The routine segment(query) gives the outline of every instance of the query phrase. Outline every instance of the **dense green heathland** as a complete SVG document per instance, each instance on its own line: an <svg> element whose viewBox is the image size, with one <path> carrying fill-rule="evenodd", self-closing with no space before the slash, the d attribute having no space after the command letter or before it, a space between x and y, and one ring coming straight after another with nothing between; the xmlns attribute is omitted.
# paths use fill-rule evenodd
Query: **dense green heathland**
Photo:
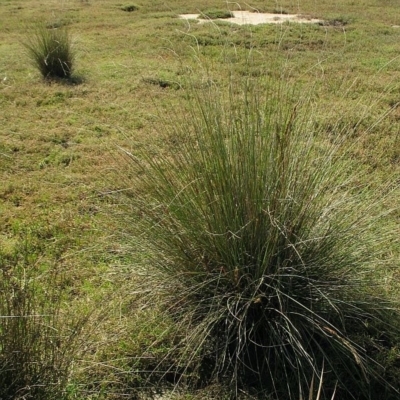
<svg viewBox="0 0 400 400"><path fill-rule="evenodd" d="M282 281L270 292L259 287L247 269L251 258L263 259L262 229L248 227L249 242L230 247L249 217L273 228L276 241L271 247L269 264L256 263L261 270L275 261L281 233L285 231L285 258L303 263L301 239L333 229L335 241L316 246L309 258L327 275L307 275L321 292L324 284L332 290L316 310L307 293L290 292L289 302L308 301L303 327L317 345L336 342L335 351L307 362L311 349L304 350L295 332L296 324L274 330L260 317L267 331L278 336L262 346L279 345L277 337L285 331L296 343L284 357L275 356L283 368L268 381L280 380L272 395L286 400L283 386L290 386L291 397L299 400L299 381L304 398L331 398L337 384L337 398L344 399L343 387L352 385L349 375L364 380L363 388L354 392L354 399L381 398L399 398L388 387L399 382L399 345L395 327L396 305L391 303L399 294L400 245L394 233L399 229L400 135L400 7L395 0L335 1L293 0L226 3L213 0L115 2L111 0L5 0L0 2L0 398L113 399L144 397L157 389L177 387L172 398L222 398L237 395L248 397L265 388L257 384L245 386L250 371L238 371L248 355L237 342L214 358L218 340L205 342L208 335L234 334L240 315L199 296L218 292L217 301L227 302L215 278L228 270L223 286L237 308L251 306L251 321L240 338L254 338L246 333L261 314L252 306L264 303L263 296L286 292L288 281ZM48 30L65 29L72 41L73 64L65 79L43 75L31 61L26 46L38 26ZM297 13L325 21L321 24L237 26L222 21L205 24L178 19L179 14L229 10ZM284 208L276 215L261 200L254 209L246 200L265 198L280 205L283 197L294 201L301 187L303 206ZM264 149L275 140L271 126L294 130L293 142L277 145L267 154ZM326 325L312 319L315 311L325 320L344 302L346 311ZM321 225L330 204L338 204L330 227ZM267 104L273 117L263 126L258 110ZM336 295L351 278L365 286ZM280 225L278 215L294 221L293 210L303 218L292 226ZM344 324L340 317L353 318L361 309L363 318L352 325ZM321 193L318 211L307 205L315 192ZM253 142L243 142L238 132L254 133ZM268 126L271 135L258 140L260 127ZM364 367L371 358L387 369ZM352 360L353 367L346 373L338 364ZM363 296L378 307L362 309ZM235 154L251 157L237 167ZM231 241L222 240L219 233L231 232ZM200 265L203 273L187 279ZM292 363L298 375L290 378ZM328 273L335 259L335 274ZM236 197L228 195L240 186ZM334 378L324 372L335 370ZM221 140L233 136L237 141Z"/></svg>

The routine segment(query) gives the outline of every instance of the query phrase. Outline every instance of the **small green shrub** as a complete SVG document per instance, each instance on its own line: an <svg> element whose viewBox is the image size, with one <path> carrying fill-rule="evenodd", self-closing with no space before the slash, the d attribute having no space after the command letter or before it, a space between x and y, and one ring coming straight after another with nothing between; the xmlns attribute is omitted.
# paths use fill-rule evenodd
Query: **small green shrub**
<svg viewBox="0 0 400 400"><path fill-rule="evenodd" d="M233 13L231 11L227 10L214 9L210 9L205 11L200 14L199 18L218 19L226 19L234 17Z"/></svg>
<svg viewBox="0 0 400 400"><path fill-rule="evenodd" d="M49 29L43 24L39 24L27 39L23 43L33 64L39 71L44 78L70 78L73 71L74 60L75 56L73 49L72 44L68 30L64 27L53 29Z"/></svg>
<svg viewBox="0 0 400 400"><path fill-rule="evenodd" d="M138 219L133 222L135 242L139 239L143 254L150 255L146 284L149 305L162 302L165 310L177 324L177 344L170 357L171 369L176 369L177 381L186 379L201 383L219 381L231 386L234 398L240 389L262 392L261 398L292 399L304 398L317 378L323 385L317 398L330 399L336 393L339 399L369 399L376 385L380 387L375 398L397 398L398 394L386 381L384 368L376 361L376 348L382 348L378 332L386 332L388 349L395 348L398 314L380 286L380 271L393 263L389 249L391 243L395 243L396 229L382 219L381 201L360 183L356 165L348 158L338 130L329 136L315 127L311 98L280 83L246 80L242 86L231 84L227 95L221 94L216 86L190 93L191 103L189 111L174 121L171 136L175 138L173 149L167 153L141 152L131 157L136 190L128 200L134 204Z"/></svg>

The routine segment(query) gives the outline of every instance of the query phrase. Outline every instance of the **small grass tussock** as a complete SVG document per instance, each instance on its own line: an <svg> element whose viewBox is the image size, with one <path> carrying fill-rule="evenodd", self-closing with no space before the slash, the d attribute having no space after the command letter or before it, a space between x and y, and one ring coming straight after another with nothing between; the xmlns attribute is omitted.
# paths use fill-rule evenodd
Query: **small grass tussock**
<svg viewBox="0 0 400 400"><path fill-rule="evenodd" d="M46 23L46 25L45 25L47 29L58 29L66 26L70 24L71 23L69 20L65 19L59 19L54 21Z"/></svg>
<svg viewBox="0 0 400 400"><path fill-rule="evenodd" d="M242 85L230 84L228 94L215 87L189 93L190 106L173 125L171 135L177 137L173 151L152 156L143 151L131 156L130 175L138 191L129 197L139 217L133 224L143 252L150 255L147 286L152 288L148 298L149 304L164 303L164 309L177 325L177 344L170 354L171 371L176 370L176 381L197 383L223 382L231 388L233 397L243 390L279 399L307 398L315 380L324 381L318 392L318 398L369 399L373 391L380 398L397 398L396 389L386 382L385 371L373 355L380 346L379 331L388 335L388 352L393 350L398 329L398 313L380 284L379 272L393 265L388 249L395 235L394 225L384 225L386 196L381 199L366 186L360 184L358 167L346 154L348 143L338 134L328 136L313 123L313 98L280 82L245 79Z"/></svg>
<svg viewBox="0 0 400 400"><path fill-rule="evenodd" d="M328 26L341 27L346 26L352 23L353 21L353 19L346 16L337 16L335 17L330 19L322 23L323 25Z"/></svg>
<svg viewBox="0 0 400 400"><path fill-rule="evenodd" d="M66 27L48 28L44 23L39 23L30 33L23 43L32 62L44 78L71 78L75 59L75 55L70 35Z"/></svg>
<svg viewBox="0 0 400 400"><path fill-rule="evenodd" d="M272 12L274 14L286 15L290 13L284 9L280 7L278 8L274 8Z"/></svg>
<svg viewBox="0 0 400 400"><path fill-rule="evenodd" d="M81 332L87 320L86 315L74 316L73 321L63 310L64 295L62 288L63 278L56 268L41 264L41 248L37 248L27 232L20 240L14 241L12 247L6 251L0 250L0 398L7 400L37 399L56 400L67 398L67 390L74 363L81 349Z"/></svg>
<svg viewBox="0 0 400 400"><path fill-rule="evenodd" d="M199 18L216 19L226 19L234 17L233 13L229 10L215 9L210 9L205 11L200 14Z"/></svg>
<svg viewBox="0 0 400 400"><path fill-rule="evenodd" d="M177 81L172 80L163 78L164 77L145 77L141 80L146 84L148 84L158 86L164 89L167 88L171 88L177 90L181 88L181 84Z"/></svg>
<svg viewBox="0 0 400 400"><path fill-rule="evenodd" d="M137 6L133 4L128 4L130 5L125 5L121 7L121 10L127 12L131 12L139 10Z"/></svg>

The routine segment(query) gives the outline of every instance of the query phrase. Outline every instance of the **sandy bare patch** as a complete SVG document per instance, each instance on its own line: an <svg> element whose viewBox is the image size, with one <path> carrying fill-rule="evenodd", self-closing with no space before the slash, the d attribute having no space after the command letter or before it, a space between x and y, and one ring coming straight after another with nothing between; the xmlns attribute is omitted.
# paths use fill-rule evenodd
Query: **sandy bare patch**
<svg viewBox="0 0 400 400"><path fill-rule="evenodd" d="M262 13L253 12L245 11L233 11L232 13L235 17L214 20L199 18L201 14L185 14L179 15L179 17L188 20L196 20L200 23L203 23L211 21L224 21L236 24L243 25L274 24L278 24L286 22L309 23L322 23L323 21L318 19L308 18L304 16L296 14L284 14Z"/></svg>

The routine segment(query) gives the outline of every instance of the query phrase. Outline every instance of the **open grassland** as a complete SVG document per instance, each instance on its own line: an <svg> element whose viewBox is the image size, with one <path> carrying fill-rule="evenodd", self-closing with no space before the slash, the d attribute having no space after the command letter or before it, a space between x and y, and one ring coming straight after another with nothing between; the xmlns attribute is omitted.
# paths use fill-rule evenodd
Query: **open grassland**
<svg viewBox="0 0 400 400"><path fill-rule="evenodd" d="M27 371L23 390L4 398L29 398L30 385L48 388L31 398L120 399L142 395L159 377L156 373L148 379L147 369L167 371L173 363L171 351L176 346L174 325L153 296L151 305L138 294L152 288L140 268L148 264L149 254L139 249L137 237L131 235L129 207L120 207L130 199L112 195L132 188L137 172L120 156L122 147L134 155L140 152L150 154L153 159L175 151L184 137L171 135L175 121L190 113L188 88L207 89L212 81L221 91L244 79L284 79L288 87L300 84L310 92L314 120L319 132L345 135L352 150L345 156L360 167L359 186L368 185L371 191L381 190L381 182L390 182L384 188L400 191L400 6L396 0L330 1L299 0L261 1L228 4L214 0L170 1L139 0L134 3L108 0L1 0L0 5L0 254L1 281L0 330L0 386L12 385L16 375L5 357L38 346L38 354L28 353L27 364L42 358L43 370L58 370L39 384L30 382L35 372ZM72 80L44 80L30 62L23 44L39 22L49 27L66 27L74 42L76 56ZM226 8L301 14L326 21L319 25L300 24L237 26L222 22L199 24L180 20L178 14ZM389 297L398 298L400 243L394 239L386 249L393 266L376 272ZM388 344L381 362L399 368L399 342ZM393 195L390 206L394 211L385 223L400 230L400 197ZM10 324L5 316L44 315L24 324ZM208 397L222 398L223 386L215 385L207 389ZM175 398L195 398L197 392L193 388L187 393L174 394ZM165 372L165 382L172 384L177 375ZM14 341L6 337L7 333L24 338ZM140 193L143 188L135 186L133 193ZM48 327L38 333L37 326Z"/></svg>

